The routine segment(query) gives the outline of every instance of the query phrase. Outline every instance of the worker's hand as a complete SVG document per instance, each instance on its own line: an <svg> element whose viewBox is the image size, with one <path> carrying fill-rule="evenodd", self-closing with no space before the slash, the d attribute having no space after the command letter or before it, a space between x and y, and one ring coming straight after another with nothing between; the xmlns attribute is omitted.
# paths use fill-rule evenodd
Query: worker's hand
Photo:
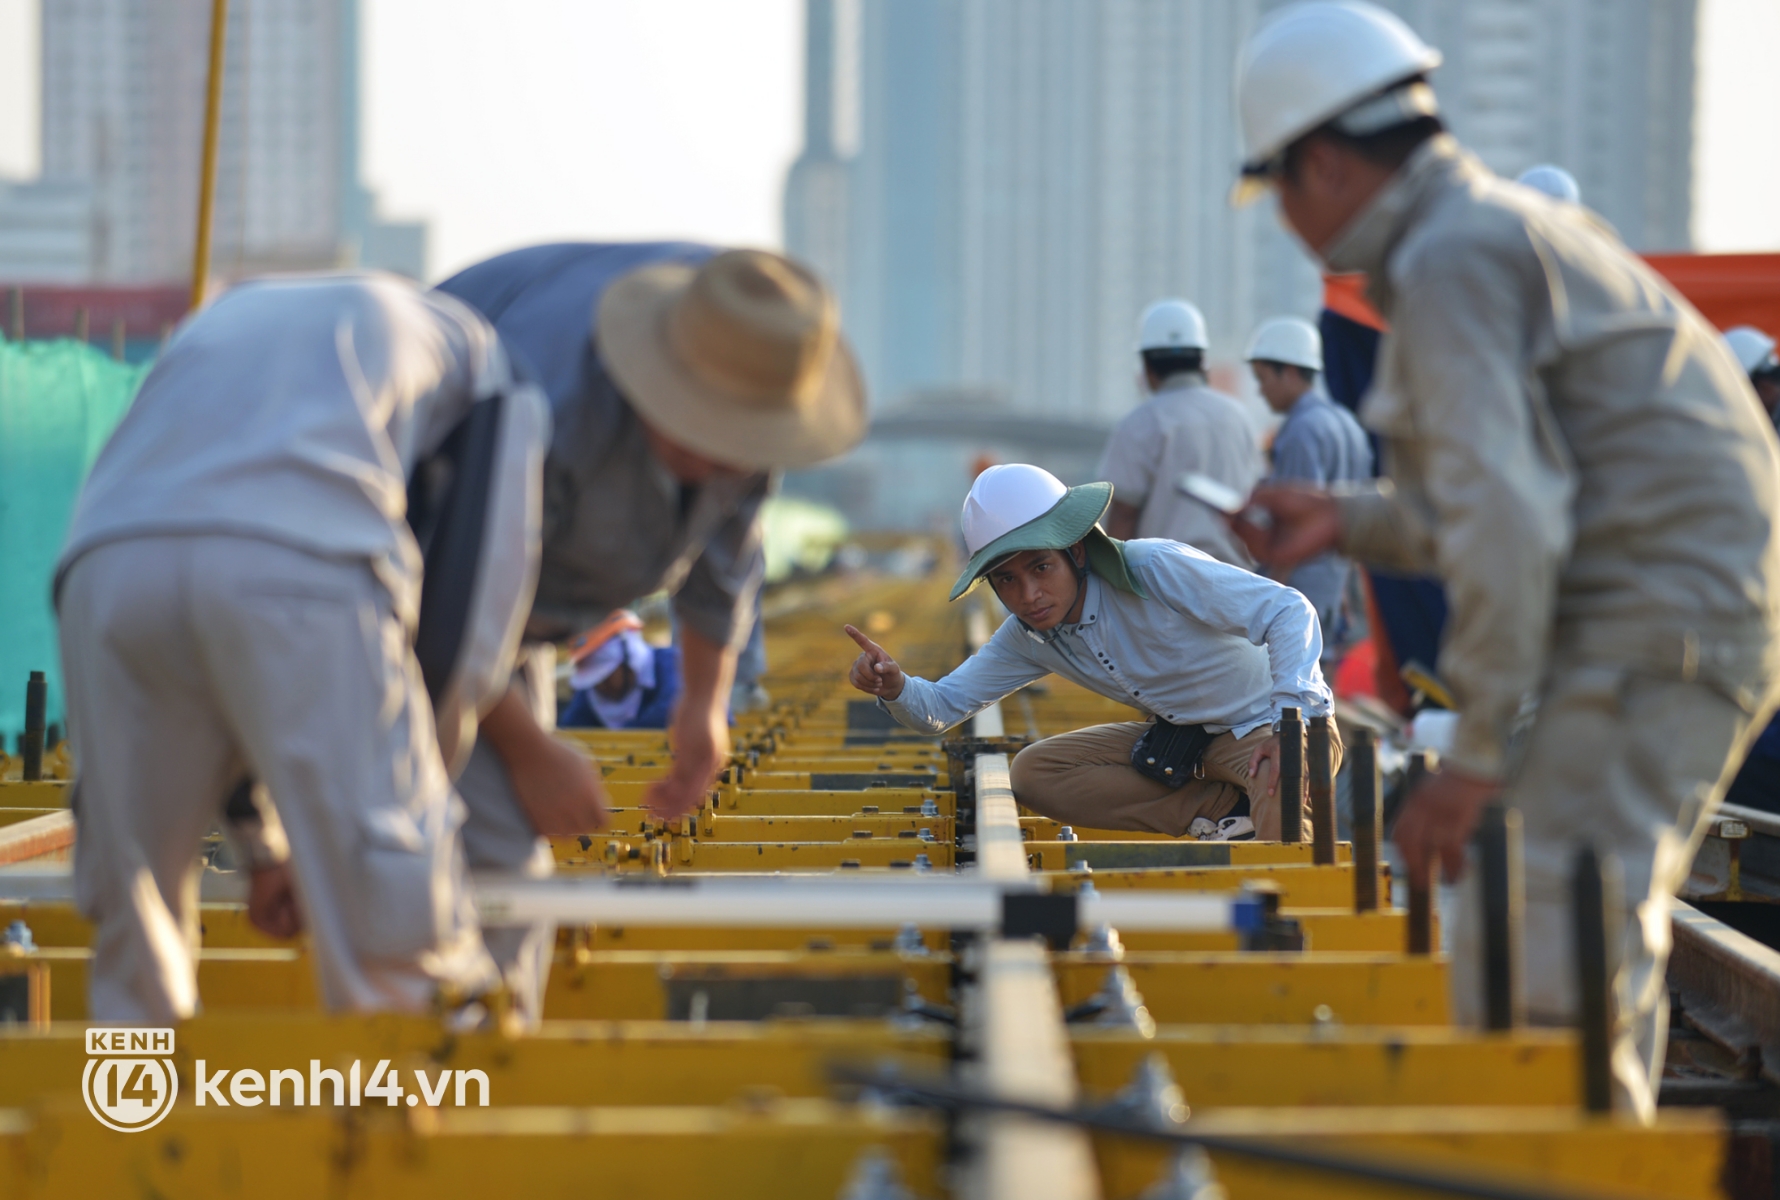
<svg viewBox="0 0 1780 1200"><path fill-rule="evenodd" d="M545 734L529 742L524 752L504 759L519 805L537 832L546 837L570 837L603 829L609 822L609 799L597 764L567 744Z"/></svg>
<svg viewBox="0 0 1780 1200"><path fill-rule="evenodd" d="M1272 797L1277 791L1279 774L1280 740L1277 734L1260 742L1255 748L1251 756L1248 768L1249 785L1248 790L1251 802Z"/></svg>
<svg viewBox="0 0 1780 1200"><path fill-rule="evenodd" d="M1463 874L1465 850L1474 833L1484 806L1500 792L1500 782L1473 776L1445 767L1426 776L1405 803L1396 821L1393 838L1404 856L1410 880L1429 880L1435 860L1439 860L1446 882L1455 884Z"/></svg>
<svg viewBox="0 0 1780 1200"><path fill-rule="evenodd" d="M721 699L706 709L683 701L672 726L673 763L667 776L647 788L644 804L657 818L668 821L676 820L696 810L709 794L717 774L727 763L730 749L726 701Z"/></svg>
<svg viewBox="0 0 1780 1200"><path fill-rule="evenodd" d="M247 911L250 922L256 929L273 939L292 939L303 931L303 917L296 898L290 864L286 862L256 867L251 870Z"/></svg>
<svg viewBox="0 0 1780 1200"><path fill-rule="evenodd" d="M1243 513L1231 518L1231 527L1257 561L1286 570L1319 554L1338 548L1342 532L1339 505L1327 491L1304 484L1283 483L1258 486ZM1270 519L1265 528L1255 523L1248 515L1256 509L1266 513Z"/></svg>
<svg viewBox="0 0 1780 1200"><path fill-rule="evenodd" d="M850 671L849 682L858 690L886 700L896 700L903 690L905 678L901 669L885 650L852 625L844 625L845 631L863 651L856 659Z"/></svg>

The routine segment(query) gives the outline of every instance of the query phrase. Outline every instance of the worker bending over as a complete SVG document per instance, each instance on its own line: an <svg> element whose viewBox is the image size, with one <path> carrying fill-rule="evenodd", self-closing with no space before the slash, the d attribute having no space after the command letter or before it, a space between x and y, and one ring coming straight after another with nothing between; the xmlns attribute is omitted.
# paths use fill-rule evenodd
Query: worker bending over
<svg viewBox="0 0 1780 1200"><path fill-rule="evenodd" d="M1440 575L1451 607L1438 669L1460 709L1453 751L1405 803L1394 832L1412 874L1438 859L1456 879L1484 804L1502 794L1525 822L1525 1008L1539 1022L1573 1023L1577 1009L1570 897L1573 856L1585 842L1619 858L1625 877L1614 1070L1621 1104L1650 1117L1665 1044L1670 906L1736 762L1773 707L1780 552L1774 538L1780 479L1775 437L1743 371L1710 325L1584 210L1499 179L1444 133L1427 75L1441 58L1386 10L1356 0L1282 8L1252 36L1238 69L1247 182L1273 185L1286 221L1331 272L1364 272L1371 302L1390 325L1361 417L1383 440L1388 479L1340 494L1281 484L1261 488L1253 503L1272 514L1270 529L1243 524L1251 548L1266 562L1290 565L1334 549L1387 569ZM1481 1018L1481 897L1465 888L1453 928L1454 1005L1463 1018Z"/></svg>
<svg viewBox="0 0 1780 1200"><path fill-rule="evenodd" d="M585 646L576 656L569 681L572 689L570 704L558 719L559 728L666 729L681 691L677 648L672 646L654 647L643 638L641 621L627 610L621 610L605 638Z"/></svg>
<svg viewBox="0 0 1780 1200"><path fill-rule="evenodd" d="M849 678L905 726L938 734L1052 672L1149 715L1151 719L1102 725L1046 738L1023 749L1012 762L1012 790L1026 807L1065 824L1220 840L1279 839L1278 740L1272 729L1283 706L1297 706L1307 715L1328 714L1332 702L1319 668L1321 638L1314 612L1301 593L1175 542L1155 538L1121 543L1099 529L1113 490L1103 482L1068 488L1044 470L1024 464L990 467L977 478L964 505L962 526L971 559L951 592L954 600L985 575L1010 616L979 652L938 682L905 675L887 653L849 625L846 630L862 649Z"/></svg>
<svg viewBox="0 0 1780 1200"><path fill-rule="evenodd" d="M474 265L438 286L492 321L519 365L542 385L555 418L544 470L542 552L535 600L525 623L520 669L513 680L514 738L545 745L556 722L553 644L658 590L672 593L682 690L670 724L673 765L646 793L645 803L658 817L675 820L701 804L728 758L728 712L737 654L750 635L764 566L759 511L781 468L811 466L852 448L866 431L865 392L829 292L809 270L779 255L678 243L570 244L521 249ZM478 746L458 783L468 805L470 865L547 874L553 857L518 801L530 789L550 794L552 780L513 767L516 759ZM488 942L523 1013L536 1016L554 944L554 926L542 922L489 933Z"/></svg>
<svg viewBox="0 0 1780 1200"><path fill-rule="evenodd" d="M1285 419L1273 438L1270 482L1300 481L1324 487L1371 478L1373 463L1370 441L1350 412L1321 393L1315 385L1323 367L1321 337L1315 326L1299 318L1281 317L1262 323L1252 338L1246 357L1264 402ZM1332 551L1295 566L1284 580L1305 595L1315 608L1324 637L1324 664L1330 667L1350 641L1351 630L1359 623L1349 605L1352 571L1350 561Z"/></svg>
<svg viewBox="0 0 1780 1200"><path fill-rule="evenodd" d="M1110 434L1097 473L1115 489L1106 528L1113 538L1164 538L1186 543L1221 561L1246 568L1254 567L1247 549L1215 511L1180 491L1176 483L1188 471L1209 476L1245 496L1265 474L1258 423L1237 399L1208 387L1204 359L1209 344L1204 319L1196 307L1179 299L1165 299L1152 304L1141 317L1139 342L1142 376L1151 397L1122 419Z"/></svg>
<svg viewBox="0 0 1780 1200"><path fill-rule="evenodd" d="M236 286L182 328L151 371L81 490L55 583L75 761L76 901L96 925L88 1008L93 1019L165 1026L197 1012L198 847L227 808L252 873L250 916L267 931L287 936L308 925L323 1004L332 1009L425 1011L441 986L471 996L498 983L466 890L459 827L465 815L448 775L503 694L536 575L541 463L550 425L541 394L515 382L494 330L466 307L386 276L288 278ZM555 801L567 826L599 823L590 770L560 748L546 768L583 784Z"/></svg>

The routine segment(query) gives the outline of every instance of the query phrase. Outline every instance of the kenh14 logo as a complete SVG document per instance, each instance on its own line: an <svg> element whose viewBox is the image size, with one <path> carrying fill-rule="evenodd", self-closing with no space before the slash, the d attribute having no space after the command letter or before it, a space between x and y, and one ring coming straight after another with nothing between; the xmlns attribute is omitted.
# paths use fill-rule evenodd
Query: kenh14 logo
<svg viewBox="0 0 1780 1200"><path fill-rule="evenodd" d="M82 1094L90 1113L106 1127L121 1132L142 1132L158 1124L169 1113L177 1096L178 1078L173 1065L174 1029L109 1027L86 1030L87 1063L82 1077Z"/></svg>

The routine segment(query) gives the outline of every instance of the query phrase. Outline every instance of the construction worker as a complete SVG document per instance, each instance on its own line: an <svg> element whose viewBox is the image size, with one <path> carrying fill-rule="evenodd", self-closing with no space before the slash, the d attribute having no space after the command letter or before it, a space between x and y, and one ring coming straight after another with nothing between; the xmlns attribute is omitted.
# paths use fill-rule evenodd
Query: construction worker
<svg viewBox="0 0 1780 1200"><path fill-rule="evenodd" d="M515 381L493 329L463 305L384 275L291 278L239 285L187 323L164 351L94 466L77 503L55 584L75 760L76 900L97 927L88 986L93 1019L166 1026L197 1011L198 847L226 810L251 872L250 915L261 928L287 937L307 925L323 1003L336 1010L426 1010L441 987L474 996L498 982L464 885L463 810L448 777L484 717L501 754L499 710L537 569L539 472L550 420L540 393ZM540 827L564 832L603 820L596 777L570 750L549 749L527 768L554 786L526 811Z"/></svg>
<svg viewBox="0 0 1780 1200"><path fill-rule="evenodd" d="M1152 396L1114 426L1096 474L1113 485L1114 496L1106 527L1112 538L1165 538L1189 544L1224 562L1252 569L1253 559L1215 511L1179 490L1178 481L1187 472L1206 475L1244 496L1265 474L1258 426L1239 400L1207 386L1204 358L1209 344L1204 320L1197 308L1181 299L1164 299L1146 309L1140 323L1139 349L1145 386Z"/></svg>
<svg viewBox="0 0 1780 1200"><path fill-rule="evenodd" d="M1040 467L1017 464L991 467L977 477L963 507L962 528L970 559L950 594L955 600L984 576L1011 614L982 649L938 682L905 675L883 649L850 625L845 629L861 649L849 679L906 727L940 733L1052 672L1152 716L1149 720L1106 724L1046 738L1023 749L1012 762L1012 787L1021 804L1064 824L1221 840L1279 840L1278 739L1272 729L1282 706L1295 705L1311 716L1330 712L1331 698L1319 667L1322 637L1308 600L1294 590L1167 539L1118 542L1099 528L1114 491L1104 482L1068 488Z"/></svg>
<svg viewBox="0 0 1780 1200"><path fill-rule="evenodd" d="M1264 402L1285 419L1272 440L1270 482L1299 481L1323 487L1371 478L1373 463L1371 444L1352 414L1326 397L1316 385L1323 366L1321 337L1316 327L1301 318L1281 317L1264 322L1252 337L1246 356ZM1311 600L1323 631L1325 669L1338 659L1354 623L1348 610L1351 563L1331 551L1295 567L1284 580Z"/></svg>
<svg viewBox="0 0 1780 1200"><path fill-rule="evenodd" d="M644 802L660 819L678 819L702 803L728 756L729 706L738 652L750 636L764 567L759 512L779 469L815 465L858 444L866 426L865 391L827 289L808 270L776 254L677 243L567 244L523 248L469 267L437 288L469 304L495 325L517 362L546 391L555 421L544 469L542 550L537 589L514 682L525 740L546 744L555 721L553 644L656 591L672 592L682 688L669 731L675 758L666 778L651 785ZM471 866L549 873L553 856L517 803L513 759L478 745L458 783L470 811L465 838ZM535 1017L554 944L554 928L542 922L486 934L521 1011Z"/></svg>
<svg viewBox="0 0 1780 1200"><path fill-rule="evenodd" d="M1383 440L1387 479L1340 493L1288 484L1261 487L1251 501L1272 519L1238 524L1251 549L1265 562L1289 566L1333 549L1383 567L1441 576L1451 608L1438 669L1460 710L1452 753L1405 803L1394 832L1413 877L1438 862L1456 879L1484 805L1500 795L1525 822L1525 1010L1538 1022L1571 1023L1577 1011L1570 900L1573 855L1585 841L1620 859L1625 901L1614 991L1620 1015L1613 1062L1619 1104L1649 1118L1665 1044L1670 905L1734 765L1770 713L1776 652L1780 454L1745 374L1709 324L1585 212L1499 180L1444 132L1428 75L1441 57L1385 9L1351 0L1293 5L1264 22L1241 53L1238 88L1246 195L1272 186L1287 224L1331 272L1364 272L1370 301L1389 325L1361 418ZM1472 1020L1480 1016L1480 901L1474 889L1464 890L1453 930L1455 1011Z"/></svg>
<svg viewBox="0 0 1780 1200"><path fill-rule="evenodd" d="M642 635L642 624L633 613L622 609L614 626L603 640L589 643L575 659L570 677L572 697L557 723L563 728L666 729L681 691L677 648L670 646L653 647Z"/></svg>
<svg viewBox="0 0 1780 1200"><path fill-rule="evenodd" d="M1727 331L1724 336L1739 364L1749 377L1759 399L1773 421L1780 412L1780 357L1776 353L1776 342L1771 336L1751 326L1739 326Z"/></svg>

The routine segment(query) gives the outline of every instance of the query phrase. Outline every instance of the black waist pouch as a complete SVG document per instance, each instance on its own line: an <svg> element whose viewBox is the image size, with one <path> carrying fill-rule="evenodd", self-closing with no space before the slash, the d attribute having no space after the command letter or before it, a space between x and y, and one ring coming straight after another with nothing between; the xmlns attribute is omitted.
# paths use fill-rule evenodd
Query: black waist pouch
<svg viewBox="0 0 1780 1200"><path fill-rule="evenodd" d="M1201 725L1175 725L1158 717L1135 743L1131 753L1131 764L1140 774L1172 787L1179 787L1198 775L1203 755L1216 736Z"/></svg>

